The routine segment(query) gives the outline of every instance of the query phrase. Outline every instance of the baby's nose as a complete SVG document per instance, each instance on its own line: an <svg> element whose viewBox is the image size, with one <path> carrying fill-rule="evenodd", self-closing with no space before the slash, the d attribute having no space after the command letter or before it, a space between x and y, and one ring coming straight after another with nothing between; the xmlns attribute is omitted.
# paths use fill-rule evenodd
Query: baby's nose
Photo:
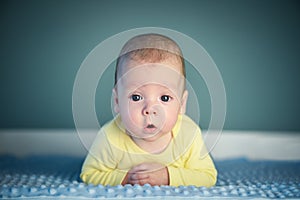
<svg viewBox="0 0 300 200"><path fill-rule="evenodd" d="M149 106L149 104L145 106L142 112L144 113L142 114L146 116L147 115L157 115L158 113L157 106L153 105L150 104Z"/></svg>

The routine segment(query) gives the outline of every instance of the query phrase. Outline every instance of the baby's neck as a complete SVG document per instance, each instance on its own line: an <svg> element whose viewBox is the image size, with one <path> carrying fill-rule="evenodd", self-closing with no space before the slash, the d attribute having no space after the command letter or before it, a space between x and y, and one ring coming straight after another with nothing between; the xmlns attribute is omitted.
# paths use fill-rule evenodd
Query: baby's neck
<svg viewBox="0 0 300 200"><path fill-rule="evenodd" d="M134 142L142 149L147 152L153 154L158 154L164 151L168 146L172 139L172 132L167 133L162 135L157 135L156 138L139 138L131 137Z"/></svg>

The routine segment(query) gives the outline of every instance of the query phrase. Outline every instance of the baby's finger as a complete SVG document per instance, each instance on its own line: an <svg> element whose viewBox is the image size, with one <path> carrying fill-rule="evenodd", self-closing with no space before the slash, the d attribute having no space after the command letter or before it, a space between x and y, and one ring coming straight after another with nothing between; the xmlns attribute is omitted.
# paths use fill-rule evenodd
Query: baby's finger
<svg viewBox="0 0 300 200"><path fill-rule="evenodd" d="M150 182L149 181L148 179L142 179L140 180L131 180L130 179L129 184L136 185L134 184L144 185Z"/></svg>
<svg viewBox="0 0 300 200"><path fill-rule="evenodd" d="M132 181L139 180L148 179L149 177L149 175L145 173L136 173L132 175L131 174L130 180L134 180Z"/></svg>
<svg viewBox="0 0 300 200"><path fill-rule="evenodd" d="M131 173L135 173L139 172L146 171L148 170L148 166L145 164L139 164L141 165L137 165L133 167L130 171Z"/></svg>

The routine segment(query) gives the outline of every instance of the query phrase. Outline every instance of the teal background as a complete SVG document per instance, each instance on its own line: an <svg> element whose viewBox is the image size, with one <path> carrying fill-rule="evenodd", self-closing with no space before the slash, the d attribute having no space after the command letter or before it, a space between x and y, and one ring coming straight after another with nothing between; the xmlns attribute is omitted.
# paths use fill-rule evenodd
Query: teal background
<svg viewBox="0 0 300 200"><path fill-rule="evenodd" d="M34 128L74 128L72 112L72 90L77 71L84 59L92 49L102 41L115 34L129 29L141 27L162 27L172 29L184 33L202 45L214 60L222 75L227 93L227 114L224 129L231 130L300 131L300 96L299 91L300 79L300 63L299 58L300 46L300 7L298 1L241 1L237 0L221 1L93 1L69 1L45 0L43 1L1 1L0 10L0 128L5 129ZM110 98L113 81L113 65L107 69L104 77L100 81L97 92L96 103L97 112L100 123L104 123L111 118ZM193 67L188 65L187 76L199 98L201 119L200 124L203 128L207 128L210 120L210 98L202 78L193 71Z"/></svg>

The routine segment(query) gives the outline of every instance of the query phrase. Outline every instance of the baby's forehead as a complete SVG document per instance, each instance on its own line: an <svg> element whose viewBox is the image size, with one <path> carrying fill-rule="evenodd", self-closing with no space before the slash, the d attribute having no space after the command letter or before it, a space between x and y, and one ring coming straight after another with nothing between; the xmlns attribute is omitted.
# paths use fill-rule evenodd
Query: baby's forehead
<svg viewBox="0 0 300 200"><path fill-rule="evenodd" d="M136 89L145 85L153 84L162 86L163 87L171 89L174 91L180 90L180 91L184 88L185 78L180 71L179 67L176 67L169 64L155 63L146 63L148 64L134 65L128 65L127 70L123 73L118 82L126 88L132 90Z"/></svg>
<svg viewBox="0 0 300 200"><path fill-rule="evenodd" d="M151 62L144 60L138 60L128 59L124 62L120 71L121 72L120 74L121 76L128 72L128 71L132 71L134 67L135 68L141 67L145 70L158 70L158 69L164 72L165 75L168 72L175 71L179 74L184 76L183 68L182 63L178 62L179 61L174 58L169 58L169 59L158 61L160 62ZM145 71L140 70L139 72L142 74L145 74ZM169 76L173 75L175 73L170 73Z"/></svg>

